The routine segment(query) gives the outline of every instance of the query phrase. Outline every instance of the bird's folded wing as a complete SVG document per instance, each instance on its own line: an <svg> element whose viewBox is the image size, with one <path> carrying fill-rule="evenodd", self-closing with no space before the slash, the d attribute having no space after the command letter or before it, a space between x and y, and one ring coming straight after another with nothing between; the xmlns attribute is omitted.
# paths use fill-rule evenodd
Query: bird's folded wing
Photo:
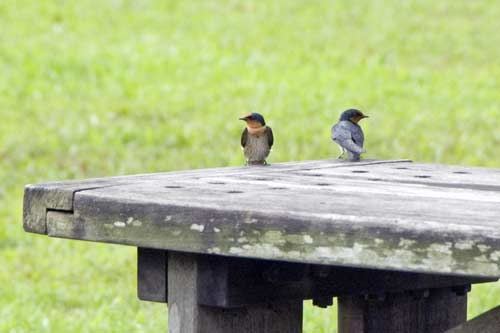
<svg viewBox="0 0 500 333"><path fill-rule="evenodd" d="M341 146L347 150L354 153L361 154L366 152L363 148L359 146L351 139L347 139L343 140L335 139L335 143L336 142Z"/></svg>
<svg viewBox="0 0 500 333"><path fill-rule="evenodd" d="M340 126L334 126L332 129L332 139L336 142L341 146L347 150L358 154L364 153L365 151L363 148L358 145L353 141L351 132L347 129Z"/></svg>
<svg viewBox="0 0 500 333"><path fill-rule="evenodd" d="M273 146L274 142L274 138L273 133L271 127L267 126L265 132L265 133L267 137L269 148L271 148Z"/></svg>
<svg viewBox="0 0 500 333"><path fill-rule="evenodd" d="M245 128L242 133L241 138L241 146L244 147L246 146L248 135L248 130L249 129Z"/></svg>

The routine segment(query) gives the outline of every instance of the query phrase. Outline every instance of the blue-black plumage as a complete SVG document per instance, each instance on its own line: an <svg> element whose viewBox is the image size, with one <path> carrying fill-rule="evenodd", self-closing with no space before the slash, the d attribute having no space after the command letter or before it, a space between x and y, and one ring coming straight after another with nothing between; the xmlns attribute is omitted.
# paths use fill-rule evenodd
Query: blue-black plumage
<svg viewBox="0 0 500 333"><path fill-rule="evenodd" d="M260 113L250 113L238 119L246 122L247 126L243 131L241 137L241 144L246 161L246 165L265 165L267 164L266 160L274 143L274 139L272 129L266 125L264 118Z"/></svg>
<svg viewBox="0 0 500 333"><path fill-rule="evenodd" d="M360 111L356 109L348 109L342 113L338 122L332 127L331 134L332 140L338 144L341 150L341 155L337 158L342 158L345 152L347 152L349 161L359 161L361 154L366 152L363 147L364 143L364 134L358 123L360 120L368 117Z"/></svg>

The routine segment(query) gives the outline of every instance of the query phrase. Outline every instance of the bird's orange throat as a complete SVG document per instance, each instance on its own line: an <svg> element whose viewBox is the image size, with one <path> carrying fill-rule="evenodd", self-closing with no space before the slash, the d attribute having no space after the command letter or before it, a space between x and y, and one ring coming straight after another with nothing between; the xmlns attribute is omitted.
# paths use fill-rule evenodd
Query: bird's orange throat
<svg viewBox="0 0 500 333"><path fill-rule="evenodd" d="M258 124L259 127L253 127L249 125L251 124L247 124L247 127L249 134L256 135L264 133L266 126L261 126L263 125Z"/></svg>

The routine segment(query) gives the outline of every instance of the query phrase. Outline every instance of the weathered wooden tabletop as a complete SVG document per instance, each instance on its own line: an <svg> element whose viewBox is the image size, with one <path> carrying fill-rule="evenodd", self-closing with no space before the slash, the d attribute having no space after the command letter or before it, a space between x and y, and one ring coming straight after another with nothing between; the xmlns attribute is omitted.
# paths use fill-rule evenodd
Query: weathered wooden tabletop
<svg viewBox="0 0 500 333"><path fill-rule="evenodd" d="M59 182L27 186L25 191L24 230L51 236L187 252L297 262L428 273L439 273L486 277L500 277L500 169L493 169L414 163L407 161L366 161L351 163L333 160L279 163L264 167L237 167Z"/></svg>

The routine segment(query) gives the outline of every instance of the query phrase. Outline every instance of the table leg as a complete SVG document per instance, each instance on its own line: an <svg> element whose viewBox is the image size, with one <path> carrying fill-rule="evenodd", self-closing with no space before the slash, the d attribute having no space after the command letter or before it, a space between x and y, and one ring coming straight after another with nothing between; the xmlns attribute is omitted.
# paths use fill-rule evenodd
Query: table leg
<svg viewBox="0 0 500 333"><path fill-rule="evenodd" d="M339 310L338 323L339 333L364 333L387 332L416 333L436 333L444 331L466 321L467 309L467 298L466 293L448 288L442 288L426 291L381 295L377 297L352 296L348 297L338 297Z"/></svg>
<svg viewBox="0 0 500 333"><path fill-rule="evenodd" d="M147 248L138 248L137 264L138 298L143 300L167 303L167 270L168 264L167 255L167 251Z"/></svg>
<svg viewBox="0 0 500 333"><path fill-rule="evenodd" d="M219 333L237 332L242 333L302 333L302 301L294 301L253 305L231 309L225 309L200 305L198 303L198 260L196 255L170 252L168 259L168 297L169 319L169 333L200 333L204 332Z"/></svg>

